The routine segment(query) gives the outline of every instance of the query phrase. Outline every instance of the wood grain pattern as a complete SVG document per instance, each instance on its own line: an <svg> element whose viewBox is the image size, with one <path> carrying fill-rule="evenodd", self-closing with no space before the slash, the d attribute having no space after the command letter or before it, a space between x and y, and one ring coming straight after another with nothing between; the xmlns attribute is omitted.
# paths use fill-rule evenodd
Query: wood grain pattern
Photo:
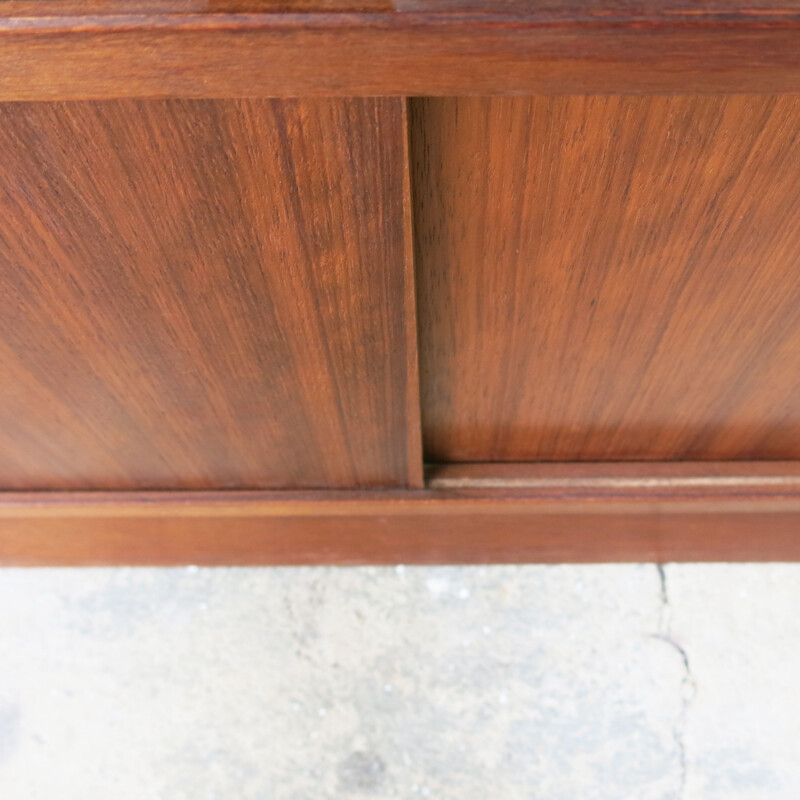
<svg viewBox="0 0 800 800"><path fill-rule="evenodd" d="M402 214L404 274L403 318L405 339L405 348L402 354L405 365L406 384L404 388L406 445L406 487L415 489L424 487L424 460L422 440L421 403L419 376L419 344L418 340L414 251L413 210L410 178L410 133L408 123L408 99L403 99L401 104L402 114ZM399 354L393 351L390 357L395 360Z"/></svg>
<svg viewBox="0 0 800 800"><path fill-rule="evenodd" d="M587 20L603 21L616 20L637 20L650 22L674 18L682 20L713 19L732 21L739 17L766 19L790 15L800 9L799 0L699 0L605 0L396 0L395 7L398 11L459 13L467 11L487 15L503 13L528 19L572 21Z"/></svg>
<svg viewBox="0 0 800 800"><path fill-rule="evenodd" d="M408 430L417 427L416 355L407 329L410 261L405 229L404 109L401 100L172 101L2 105L0 111L0 486L6 489L120 489L405 486L419 481L421 457Z"/></svg>
<svg viewBox="0 0 800 800"><path fill-rule="evenodd" d="M417 100L412 110L425 456L432 461L549 460L791 459L800 457L800 186L800 101L793 97L677 97L649 97Z"/></svg>
<svg viewBox="0 0 800 800"><path fill-rule="evenodd" d="M370 1L359 13L346 3L316 4L306 14L301 0L284 5L254 2L200 2L196 0L99 0L51 2L15 0L0 3L0 100L52 100L139 97L158 98L179 97L204 98L325 95L332 96L667 92L800 92L800 10L795 0L775 5L759 2L646 2L586 3L478 2L450 10L443 0L397 6L398 11L388 11Z"/></svg>
<svg viewBox="0 0 800 800"><path fill-rule="evenodd" d="M126 15L151 14L157 22L164 15L191 16L200 20L215 15L222 21L232 16L247 15L298 16L308 14L358 14L382 12L400 21L408 17L452 20L467 17L488 22L492 19L504 18L535 22L541 24L553 21L567 22L632 21L655 23L670 21L714 20L728 22L793 20L800 11L800 0L160 0L3 0L2 18L7 19L121 17Z"/></svg>
<svg viewBox="0 0 800 800"><path fill-rule="evenodd" d="M658 561L800 561L800 466L793 464L628 465L488 465L452 465L432 470L428 490L350 492L44 493L0 495L0 565L206 565L583 562Z"/></svg>

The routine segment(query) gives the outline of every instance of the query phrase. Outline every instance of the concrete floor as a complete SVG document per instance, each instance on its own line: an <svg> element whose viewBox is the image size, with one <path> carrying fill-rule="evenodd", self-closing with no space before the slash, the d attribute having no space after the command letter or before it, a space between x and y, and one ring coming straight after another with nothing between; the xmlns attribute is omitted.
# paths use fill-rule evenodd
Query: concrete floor
<svg viewBox="0 0 800 800"><path fill-rule="evenodd" d="M798 800L800 796L800 565L695 565L671 566L548 567L218 570L0 570L0 799L5 800L303 800L339 799L544 800Z"/></svg>

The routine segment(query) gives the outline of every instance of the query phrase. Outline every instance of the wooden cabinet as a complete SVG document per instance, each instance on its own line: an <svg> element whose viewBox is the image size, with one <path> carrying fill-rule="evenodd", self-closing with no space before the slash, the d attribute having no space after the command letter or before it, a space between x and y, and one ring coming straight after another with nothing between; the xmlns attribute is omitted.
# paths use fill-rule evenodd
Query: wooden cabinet
<svg viewBox="0 0 800 800"><path fill-rule="evenodd" d="M0 13L0 564L183 563L361 563L544 560L794 559L800 557L800 98L800 5L776 8L737 3L584 5L416 0L393 5L223 3L200 7L177 0L10 0Z"/></svg>

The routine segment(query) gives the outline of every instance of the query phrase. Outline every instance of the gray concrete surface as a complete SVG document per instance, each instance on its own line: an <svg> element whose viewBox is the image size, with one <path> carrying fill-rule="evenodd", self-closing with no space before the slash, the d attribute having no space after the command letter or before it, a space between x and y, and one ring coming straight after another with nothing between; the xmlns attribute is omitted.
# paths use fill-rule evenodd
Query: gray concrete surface
<svg viewBox="0 0 800 800"><path fill-rule="evenodd" d="M443 800L731 800L800 799L800 565L669 565L660 573L655 565L541 567L227 570L4 570L0 574L0 800L276 800L436 798Z"/></svg>

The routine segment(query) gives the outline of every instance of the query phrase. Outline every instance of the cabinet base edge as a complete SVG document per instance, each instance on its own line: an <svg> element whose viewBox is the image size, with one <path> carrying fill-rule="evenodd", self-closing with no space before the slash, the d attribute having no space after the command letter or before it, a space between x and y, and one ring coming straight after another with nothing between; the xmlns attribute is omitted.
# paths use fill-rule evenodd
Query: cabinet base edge
<svg viewBox="0 0 800 800"><path fill-rule="evenodd" d="M42 492L0 493L0 566L210 565L311 565L654 562L695 561L800 561L800 462L726 462L685 464L453 465L429 468L426 490L347 491L117 492Z"/></svg>

